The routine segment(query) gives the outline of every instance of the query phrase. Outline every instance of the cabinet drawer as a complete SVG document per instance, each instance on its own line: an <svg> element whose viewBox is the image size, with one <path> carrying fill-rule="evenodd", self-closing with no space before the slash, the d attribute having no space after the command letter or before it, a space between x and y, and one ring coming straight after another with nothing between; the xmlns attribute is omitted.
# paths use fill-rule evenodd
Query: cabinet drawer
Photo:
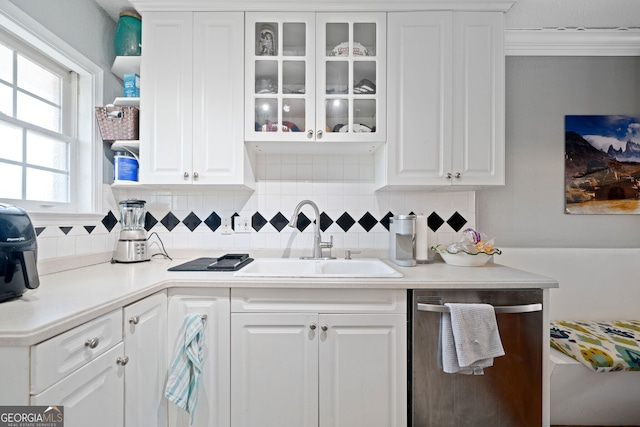
<svg viewBox="0 0 640 427"><path fill-rule="evenodd" d="M78 369L122 341L122 310L119 309L77 327L48 340L31 347L31 387L30 391L33 396Z"/></svg>
<svg viewBox="0 0 640 427"><path fill-rule="evenodd" d="M407 313L406 290L370 289L289 289L237 288L231 290L231 312L278 312L282 313L291 312L342 313Z"/></svg>
<svg viewBox="0 0 640 427"><path fill-rule="evenodd" d="M62 380L37 395L31 396L30 405L57 405L64 406L64 425L69 427L78 426L98 426L119 427L123 426L124 394L124 383L125 367L117 363L118 359L124 356L124 344L120 343Z"/></svg>

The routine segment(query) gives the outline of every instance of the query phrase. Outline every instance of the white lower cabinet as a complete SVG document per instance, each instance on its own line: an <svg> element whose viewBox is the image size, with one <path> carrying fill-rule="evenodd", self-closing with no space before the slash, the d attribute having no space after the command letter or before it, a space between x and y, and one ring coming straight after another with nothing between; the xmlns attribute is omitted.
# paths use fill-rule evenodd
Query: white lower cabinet
<svg viewBox="0 0 640 427"><path fill-rule="evenodd" d="M129 427L148 426L167 426L167 401L164 397L164 387L166 383L167 365L167 296L165 292L160 292L124 308L124 342L125 354L128 360L125 370L125 426Z"/></svg>
<svg viewBox="0 0 640 427"><path fill-rule="evenodd" d="M114 427L123 426L124 396L124 385L125 367L122 362L124 355L124 343L119 343L114 347L42 392L30 397L30 405L47 406L64 406L64 426L69 427L84 427L88 425L95 427Z"/></svg>
<svg viewBox="0 0 640 427"><path fill-rule="evenodd" d="M0 388L0 404L64 406L65 427L168 427L332 427L336 426L407 427L406 294L405 290L228 288L172 288L113 311L31 347L0 347L0 374L11 382L13 393ZM166 400L164 394L170 366L176 352L185 316L194 313L202 315L204 324L202 375L198 389L198 405L191 424L189 414Z"/></svg>
<svg viewBox="0 0 640 427"><path fill-rule="evenodd" d="M231 338L231 427L326 427L335 426L406 427L406 301L403 291L359 290L296 290L270 289L238 290L232 291Z"/></svg>
<svg viewBox="0 0 640 427"><path fill-rule="evenodd" d="M328 427L333 426L402 427L406 426L406 346L406 315L398 314L333 314L318 316L321 327L319 345L319 403L320 407L319 422L320 427ZM326 325L327 331L323 331Z"/></svg>
<svg viewBox="0 0 640 427"><path fill-rule="evenodd" d="M260 427L310 427L318 425L318 337L320 330L317 326L318 314L277 313L243 314L233 313L232 318L232 343L231 347L232 363L232 427ZM316 326L314 331L312 325Z"/></svg>
<svg viewBox="0 0 640 427"><path fill-rule="evenodd" d="M169 426L174 427L188 426L199 427L230 427L230 398L229 394L230 386L230 356L229 352L230 328L229 289L225 288L204 289L200 288L178 288L168 290L168 350L170 365L174 357L185 315L196 313L206 316L204 327L202 374L198 391L198 404L191 425L188 413L169 402Z"/></svg>
<svg viewBox="0 0 640 427"><path fill-rule="evenodd" d="M87 425L106 427L120 427L124 425L124 387L126 364L125 348L122 339L122 309L117 309L31 347L29 401L30 405L47 406L64 406L64 425L68 427L83 427Z"/></svg>
<svg viewBox="0 0 640 427"><path fill-rule="evenodd" d="M100 427L123 427L154 426L163 427L167 425L166 400L163 396L167 370L167 294L161 291L123 308L118 309L87 322L33 346L0 351L0 364L10 366L12 362L3 355L30 353L29 368L21 367L18 373L9 375L10 381L16 384L16 394L28 390L28 403L32 405L64 406L64 426L69 427L84 427L88 425ZM16 396L5 402L3 393L0 397L4 403L27 404L24 397ZM0 372L4 378L6 373L3 368Z"/></svg>

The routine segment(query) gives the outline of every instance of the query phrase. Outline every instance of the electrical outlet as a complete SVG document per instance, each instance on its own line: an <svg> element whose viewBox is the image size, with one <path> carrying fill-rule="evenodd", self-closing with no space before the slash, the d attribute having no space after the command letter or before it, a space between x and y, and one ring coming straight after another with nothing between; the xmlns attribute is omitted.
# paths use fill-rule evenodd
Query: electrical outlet
<svg viewBox="0 0 640 427"><path fill-rule="evenodd" d="M227 217L221 219L221 234L226 235L232 234L233 230L231 226L231 218Z"/></svg>
<svg viewBox="0 0 640 427"><path fill-rule="evenodd" d="M249 218L250 217L235 216L234 218L233 216L234 224L234 229L235 233L250 233L251 231L251 222Z"/></svg>

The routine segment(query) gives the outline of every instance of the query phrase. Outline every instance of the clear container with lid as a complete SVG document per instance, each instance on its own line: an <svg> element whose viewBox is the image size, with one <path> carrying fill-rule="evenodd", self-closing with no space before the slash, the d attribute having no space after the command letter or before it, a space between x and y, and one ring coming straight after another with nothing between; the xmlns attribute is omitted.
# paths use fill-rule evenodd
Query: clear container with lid
<svg viewBox="0 0 640 427"><path fill-rule="evenodd" d="M145 207L145 200L129 199L119 202L120 210L120 215L121 231L144 231L146 214Z"/></svg>

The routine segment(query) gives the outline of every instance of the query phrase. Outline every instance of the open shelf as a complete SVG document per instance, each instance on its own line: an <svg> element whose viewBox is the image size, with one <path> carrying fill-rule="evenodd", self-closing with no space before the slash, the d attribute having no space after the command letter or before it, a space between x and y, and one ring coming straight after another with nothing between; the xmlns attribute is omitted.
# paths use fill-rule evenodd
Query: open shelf
<svg viewBox="0 0 640 427"><path fill-rule="evenodd" d="M124 79L124 74L135 73L140 74L140 68L141 56L117 56L115 59L111 69L111 71L121 79Z"/></svg>
<svg viewBox="0 0 640 427"><path fill-rule="evenodd" d="M111 145L111 150L115 152L116 151L127 151L131 153L135 156L137 156L139 152L139 145L140 145L138 140L115 140Z"/></svg>
<svg viewBox="0 0 640 427"><path fill-rule="evenodd" d="M118 106L130 106L139 107L140 103L140 98L138 97L116 97L113 102L113 105Z"/></svg>

